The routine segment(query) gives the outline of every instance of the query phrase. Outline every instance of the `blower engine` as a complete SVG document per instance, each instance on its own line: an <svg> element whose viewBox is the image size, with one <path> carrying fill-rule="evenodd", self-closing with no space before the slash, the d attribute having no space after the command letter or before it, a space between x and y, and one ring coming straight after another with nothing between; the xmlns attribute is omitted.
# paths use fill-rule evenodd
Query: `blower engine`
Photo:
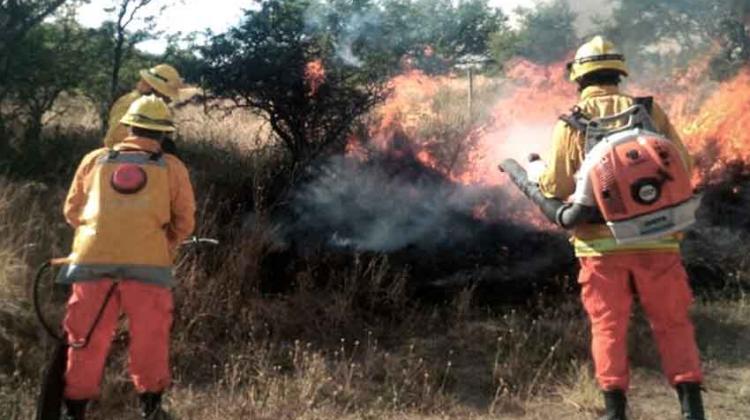
<svg viewBox="0 0 750 420"><path fill-rule="evenodd" d="M529 181L526 173L515 160L505 160L499 168L510 175L512 181L536 204L551 221L567 229L582 223L606 223L618 244L624 244L650 240L684 230L695 222L695 213L700 204L701 196L694 193L690 181L690 174L678 148L668 139L654 130L644 105L637 104L622 113L611 117L589 120L574 114L577 119L572 126L586 130L586 156L576 176L576 189L570 202L544 197L536 183ZM624 119L627 123L616 129L609 128L613 121L620 121Z"/></svg>

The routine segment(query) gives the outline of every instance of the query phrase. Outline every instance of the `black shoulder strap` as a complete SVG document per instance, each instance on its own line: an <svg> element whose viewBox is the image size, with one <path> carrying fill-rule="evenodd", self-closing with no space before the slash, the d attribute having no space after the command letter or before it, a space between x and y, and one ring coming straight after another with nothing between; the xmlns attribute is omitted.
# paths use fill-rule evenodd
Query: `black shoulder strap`
<svg viewBox="0 0 750 420"><path fill-rule="evenodd" d="M653 106L653 98L652 96L649 96L645 97L635 97L634 99L634 103L637 104L642 105L647 111L649 115L652 114Z"/></svg>
<svg viewBox="0 0 750 420"><path fill-rule="evenodd" d="M574 106L571 110L571 114L562 115L558 118L567 124L572 128L580 132L585 133L587 129L592 122L590 118L586 117L578 106Z"/></svg>
<svg viewBox="0 0 750 420"><path fill-rule="evenodd" d="M151 152L138 149L123 149L119 150L111 149L108 151L107 158L108 160L112 160L117 159L122 152L127 152L144 153L149 155L149 161L157 162L163 157L164 153L160 150L156 152Z"/></svg>

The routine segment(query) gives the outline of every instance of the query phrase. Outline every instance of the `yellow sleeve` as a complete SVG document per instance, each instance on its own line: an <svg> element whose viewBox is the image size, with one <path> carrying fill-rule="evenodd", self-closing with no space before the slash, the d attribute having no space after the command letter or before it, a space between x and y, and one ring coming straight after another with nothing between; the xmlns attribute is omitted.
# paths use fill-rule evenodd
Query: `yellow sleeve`
<svg viewBox="0 0 750 420"><path fill-rule="evenodd" d="M546 169L541 175L539 179L539 184L541 192L546 196L552 198L558 198L563 200L572 195L575 189L575 176L580 164L578 154L578 149L576 140L578 136L572 128L562 121L558 121L553 132L553 136L552 145L545 160L546 164Z"/></svg>
<svg viewBox="0 0 750 420"><path fill-rule="evenodd" d="M80 224L80 218L83 208L87 201L88 189L90 181L88 177L96 163L96 159L100 156L103 150L99 149L84 156L77 169L65 200L63 212L65 218L68 224L76 229Z"/></svg>
<svg viewBox="0 0 750 420"><path fill-rule="evenodd" d="M692 157L682 141L678 133L661 107L654 103L652 111L652 118L656 129L662 133L674 143L678 149L689 171L692 171L694 162Z"/></svg>
<svg viewBox="0 0 750 420"><path fill-rule="evenodd" d="M182 162L174 156L168 155L167 159L169 172L171 211L171 219L168 226L167 235L171 248L174 249L193 232L195 225L195 201L193 188L190 179L188 170Z"/></svg>

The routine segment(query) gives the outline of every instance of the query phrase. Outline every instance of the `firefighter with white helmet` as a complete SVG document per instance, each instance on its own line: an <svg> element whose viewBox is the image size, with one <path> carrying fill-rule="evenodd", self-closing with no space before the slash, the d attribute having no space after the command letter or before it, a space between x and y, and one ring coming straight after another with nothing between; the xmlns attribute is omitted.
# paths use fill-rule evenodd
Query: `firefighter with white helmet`
<svg viewBox="0 0 750 420"><path fill-rule="evenodd" d="M672 386L677 390L684 419L705 420L701 394L702 372L692 324L688 312L693 297L679 253L679 233L627 243L618 240L604 223L591 222L576 226L573 230L573 242L581 267L579 275L582 301L591 322L592 350L597 380L604 394L607 420L626 420L626 395L629 385L629 368L627 350L627 333L634 293L649 319L660 354L664 373ZM665 140L683 166L682 171L690 171L692 160L663 110L649 98L635 98L620 92L618 86L621 78L629 73L624 57L612 43L600 36L596 36L579 48L574 58L569 64L570 80L578 84L581 98L570 116L563 116L554 129L552 147L543 170L538 179L540 191L547 197L565 200L576 192L576 177L589 151L590 125L581 125L580 121L602 121L614 116L627 114L628 110L646 110L655 132ZM634 152L629 157L639 159ZM621 194L632 194L630 190Z"/></svg>
<svg viewBox="0 0 750 420"><path fill-rule="evenodd" d="M127 316L130 335L129 366L132 380L139 395L144 419L164 419L166 415L161 408L161 395L170 383L169 354L169 333L172 321L172 264L177 246L193 232L195 207L193 191L186 166L176 157L163 151L161 145L175 130L171 112L163 100L152 94L135 100L120 121L128 130L129 136L111 148L101 148L84 157L77 170L65 203L64 214L67 221L75 230L72 251L58 281L73 286L63 323L69 345L64 394L67 420L84 420L87 401L99 397L101 380L109 347L121 312Z"/></svg>
<svg viewBox="0 0 750 420"><path fill-rule="evenodd" d="M127 128L120 121L134 101L145 95L154 95L160 98L167 104L175 102L179 99L181 90L184 86L179 73L173 66L166 64L160 64L148 69L144 69L140 71L140 78L134 90L120 97L112 106L109 115L109 126L104 139L105 146L110 147L120 142L126 138L128 134Z"/></svg>

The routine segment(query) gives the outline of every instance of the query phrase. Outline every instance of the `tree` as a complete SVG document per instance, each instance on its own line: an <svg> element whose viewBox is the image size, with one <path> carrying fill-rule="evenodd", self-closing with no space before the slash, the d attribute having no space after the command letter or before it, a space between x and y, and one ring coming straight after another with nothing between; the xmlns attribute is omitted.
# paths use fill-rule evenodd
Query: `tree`
<svg viewBox="0 0 750 420"><path fill-rule="evenodd" d="M136 45L141 42L155 38L159 34L155 31L157 15L145 13L154 0L111 0L111 6L105 9L110 15L110 19L97 28L90 31L91 39L91 65L98 67L92 73L92 79L86 90L86 95L98 105L103 129L107 126L110 106L124 91L132 88L132 82L138 79L137 71L146 66L153 58L137 50ZM139 24L138 29L132 30L134 24ZM163 5L159 12L163 11L167 6ZM123 80L127 80L127 84L123 86Z"/></svg>
<svg viewBox="0 0 750 420"><path fill-rule="evenodd" d="M178 33L172 34L167 36L167 46L160 58L161 62L169 63L178 69L182 78L186 83L195 84L200 84L201 81L203 60L197 53L201 47L197 41L198 33L194 32L185 35Z"/></svg>
<svg viewBox="0 0 750 420"><path fill-rule="evenodd" d="M40 137L44 116L53 106L63 92L75 95L82 82L80 60L84 56L85 42L84 31L76 24L68 19L52 23L44 24L32 29L18 47L18 58L14 63L18 76L13 82L13 92L12 101L15 105L16 115L27 122L27 139L33 140Z"/></svg>
<svg viewBox="0 0 750 420"><path fill-rule="evenodd" d="M639 71L645 71L650 67L688 65L695 57L703 55L714 46L719 46L720 50L712 59L712 77L720 80L730 76L747 63L750 58L750 39L746 22L750 16L750 0L720 0L709 2L698 0L629 0L620 2L619 6L614 9L611 17L600 24L600 30L608 34L614 41L618 42L631 63Z"/></svg>
<svg viewBox="0 0 750 420"><path fill-rule="evenodd" d="M405 58L414 66L436 72L450 69L453 60L465 54L485 54L490 34L499 30L506 20L501 12L488 6L487 0L382 0L270 0L260 3L257 9L247 10L241 23L224 34L213 36L200 53L205 59L204 83L214 97L232 98L235 106L251 108L267 119L295 162L303 163L325 151L341 147L353 122L382 99L387 92L385 81L402 70Z"/></svg>
<svg viewBox="0 0 750 420"><path fill-rule="evenodd" d="M405 57L410 57L412 66L430 73L443 73L450 71L458 58L468 55L487 55L492 34L507 30L507 18L499 8L490 7L487 0L461 0L457 1L445 0L387 0L382 2L382 10L379 25L393 54L391 58L398 62Z"/></svg>
<svg viewBox="0 0 750 420"><path fill-rule="evenodd" d="M565 0L556 0L550 3L539 4L536 8L517 8L516 12L519 16L519 29L510 31L499 31L492 36L491 47L493 57L500 63L506 62L510 57L522 57L538 63L547 64L557 62L565 58L578 45L579 41L577 37L574 23L577 16Z"/></svg>
<svg viewBox="0 0 750 420"><path fill-rule="evenodd" d="M120 73L123 63L134 50L136 44L143 41L154 37L153 31L155 27L155 15L150 15L146 16L141 19L146 26L134 32L128 31L131 24L139 18L139 13L144 8L151 4L153 0L117 0L117 6L109 9L113 13L115 18L111 27L112 45L112 55L110 89L110 102L112 102L117 98L120 81Z"/></svg>
<svg viewBox="0 0 750 420"><path fill-rule="evenodd" d="M71 9L65 9L67 13L58 15L55 20L41 23L27 30L22 38L6 48L8 56L4 69L5 73L0 95L4 100L0 122L11 119L21 123L25 126L27 145L32 145L40 136L44 117L53 107L60 95L65 92L75 96L82 83L82 76L87 73L80 63L84 62L87 38L85 31L76 22Z"/></svg>
<svg viewBox="0 0 750 420"><path fill-rule="evenodd" d="M215 98L232 98L234 106L250 108L268 120L274 132L288 151L295 164L304 164L327 150L342 148L353 121L381 100L385 92L384 75L374 70L379 68L365 49L357 48L355 39L355 51L364 64L360 66L348 62L339 55L336 42L347 19L346 15L313 0L269 0L261 4L259 10L247 10L241 24L225 33L213 37L208 45L201 49L206 65L204 72L205 85Z"/></svg>
<svg viewBox="0 0 750 420"><path fill-rule="evenodd" d="M24 37L31 29L56 12L62 5L66 3L66 0L0 0L0 58L6 59L8 56L8 50L21 41ZM0 63L4 67L5 63Z"/></svg>
<svg viewBox="0 0 750 420"><path fill-rule="evenodd" d="M117 50L116 45L116 23L112 21L104 21L100 27L87 29L88 42L85 54L86 72L80 76L86 80L81 89L82 93L98 107L102 127L106 127L110 107L119 95L133 88L134 84L139 78L139 70L148 67L156 61L156 57L138 50L135 46L136 42L147 39L146 32L142 35L127 33L127 40L124 48L120 51L121 57L116 59Z"/></svg>
<svg viewBox="0 0 750 420"><path fill-rule="evenodd" d="M31 30L37 26L46 18L54 14L67 1L63 0L0 0L0 106L0 135L5 139L5 129L7 117L11 116L6 108L10 105L14 115L17 108L7 103L14 94L14 84L19 78L18 69L19 54L27 53L20 46Z"/></svg>
<svg viewBox="0 0 750 420"><path fill-rule="evenodd" d="M418 7L426 12L426 19L422 21L428 28L424 43L433 43L437 52L452 60L465 55L482 55L487 53L490 36L500 30L505 28L507 18L500 9L489 7L487 0L466 0L455 2L446 0L436 1L422 0L418 3Z"/></svg>

